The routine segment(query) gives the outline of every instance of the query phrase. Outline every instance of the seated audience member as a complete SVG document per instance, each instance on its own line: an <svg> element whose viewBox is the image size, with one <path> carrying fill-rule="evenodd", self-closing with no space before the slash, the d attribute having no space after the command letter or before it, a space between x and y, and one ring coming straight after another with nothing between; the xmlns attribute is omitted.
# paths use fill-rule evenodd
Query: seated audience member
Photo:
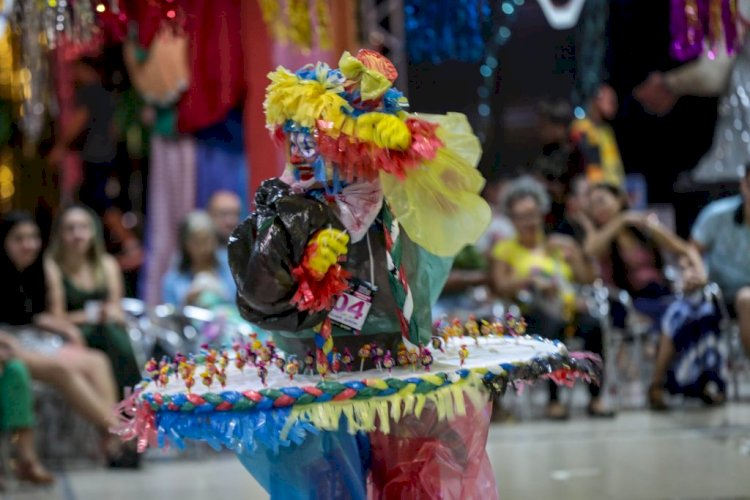
<svg viewBox="0 0 750 500"><path fill-rule="evenodd" d="M713 202L703 210L696 221L691 233L691 239L705 258L710 280L718 284L730 309L730 313L736 316L739 322L742 343L750 356L750 168L746 167L741 170L740 187L741 194Z"/></svg>
<svg viewBox="0 0 750 500"><path fill-rule="evenodd" d="M180 253L177 264L165 276L162 282L162 301L178 305L193 305L210 308L217 303L233 303L236 288L231 273L220 265L218 254L218 239L215 227L209 215L204 212L193 212L187 216L181 225L179 233Z"/></svg>
<svg viewBox="0 0 750 500"><path fill-rule="evenodd" d="M117 388L109 361L103 353L85 347L80 330L71 323L49 313L50 296L55 292L48 284L53 280L51 266L44 264L41 255L42 242L38 226L30 215L24 212L13 212L5 215L0 223L0 274L2 278L0 282L0 324L5 324L11 333L0 332L0 339L27 368L32 378L58 389L72 406L83 416L99 428L109 457L114 458L119 455L119 439L109 434L109 429L118 423L112 410L117 400ZM65 342L54 342L34 333L33 329L50 331L60 335Z"/></svg>
<svg viewBox="0 0 750 500"><path fill-rule="evenodd" d="M503 298L518 302L528 322L530 331L549 338L563 339L568 330L583 338L585 350L602 355L602 332L599 321L578 306L574 285L578 283L591 283L595 277L592 267L575 241L562 235L548 237L544 232L544 218L549 208L549 199L543 186L530 177L522 177L512 182L504 192L503 207L515 226L516 237L497 243L492 254L492 272L491 277L493 289ZM604 409L598 384L589 384L591 398L588 407L589 415L597 417L609 417L614 415ZM548 417L556 419L567 418L567 412L558 400L557 387L550 383L550 402L548 408Z"/></svg>
<svg viewBox="0 0 750 500"><path fill-rule="evenodd" d="M590 183L605 182L619 187L624 186L625 176L623 165L613 129L607 122L615 117L618 107L617 95L609 85L602 85L587 105L586 117L574 120L571 126L571 140L580 158L582 171Z"/></svg>
<svg viewBox="0 0 750 500"><path fill-rule="evenodd" d="M684 256L690 258L698 268L700 258L688 243L662 225L655 216L629 210L625 193L619 188L607 183L593 184L589 190L589 216L594 225L584 239L584 250L592 257L600 260L603 278L606 282L626 291L632 296L635 309L650 318L654 332L659 330L664 313L673 300L671 289L664 273L663 254L671 254L678 258Z"/></svg>
<svg viewBox="0 0 750 500"><path fill-rule="evenodd" d="M666 410L667 406L663 399L663 391L665 387L672 393L698 398L708 405L723 403L726 387L724 358L720 349L721 338L720 323L721 318L713 302L705 300L703 288L706 283L706 274L699 262L682 256L680 263L682 274L681 286L685 295L674 300L665 312L662 324L662 333L658 346L654 369L648 395L651 409L658 411Z"/></svg>
<svg viewBox="0 0 750 500"><path fill-rule="evenodd" d="M565 214L562 220L554 230L554 233L567 235L575 239L579 244L583 244L586 236L593 229L593 224L588 214L588 195L589 185L585 176L579 175L572 180L570 192L566 199Z"/></svg>
<svg viewBox="0 0 750 500"><path fill-rule="evenodd" d="M91 210L82 206L71 206L60 213L54 227L49 250L49 264L52 270L50 285L50 307L53 313L74 323L81 330L89 347L100 350L108 356L122 397L126 387L134 387L141 379L140 370L136 361L129 335L124 326L124 313L121 303L124 292L122 272L116 260L104 251L104 243L98 218Z"/></svg>
<svg viewBox="0 0 750 500"><path fill-rule="evenodd" d="M230 191L218 191L211 196L208 203L207 211L213 222L218 235L220 248L226 249L231 234L241 221L242 209L242 201L238 195Z"/></svg>
<svg viewBox="0 0 750 500"><path fill-rule="evenodd" d="M15 472L17 477L21 480L40 485L46 485L54 482L54 478L41 463L35 449L34 434L33 428L34 424L33 402L30 376L26 367L21 361L15 358L10 344L0 339L0 431L12 435L11 441L15 444L18 457L18 461Z"/></svg>
<svg viewBox="0 0 750 500"><path fill-rule="evenodd" d="M232 274L229 267L227 247L231 234L241 221L242 209L242 201L236 193L228 191L217 191L210 199L208 203L208 212L217 230L218 242L217 256L222 270L222 275Z"/></svg>

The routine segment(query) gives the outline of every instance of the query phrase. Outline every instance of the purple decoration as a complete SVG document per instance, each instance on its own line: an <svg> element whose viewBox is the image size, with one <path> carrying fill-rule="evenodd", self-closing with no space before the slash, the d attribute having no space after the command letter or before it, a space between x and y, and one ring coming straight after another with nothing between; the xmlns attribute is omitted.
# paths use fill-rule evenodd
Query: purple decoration
<svg viewBox="0 0 750 500"><path fill-rule="evenodd" d="M732 4L733 0L671 0L671 16L670 27L672 35L672 41L670 49L671 56L680 61L685 61L693 59L701 55L704 50L704 45L707 35L712 44L721 43L722 38L726 46L727 52L731 54L735 50L738 40L738 36L735 16L733 14ZM714 28L711 24L711 4L719 4L722 33L713 33ZM713 52L716 47L708 48ZM695 12L688 11L695 8Z"/></svg>

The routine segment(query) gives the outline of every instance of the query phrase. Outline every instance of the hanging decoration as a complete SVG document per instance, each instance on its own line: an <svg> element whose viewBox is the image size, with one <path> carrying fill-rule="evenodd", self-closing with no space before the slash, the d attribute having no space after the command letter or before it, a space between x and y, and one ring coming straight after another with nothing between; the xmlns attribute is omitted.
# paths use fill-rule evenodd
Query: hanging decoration
<svg viewBox="0 0 750 500"><path fill-rule="evenodd" d="M705 49L709 49L709 58L723 44L729 54L733 53L739 42L737 24L738 20L736 0L671 0L671 24L672 42L670 47L672 56L679 61L685 61L698 57Z"/></svg>
<svg viewBox="0 0 750 500"><path fill-rule="evenodd" d="M291 43L304 51L309 51L313 47L316 37L318 47L324 50L332 49L331 22L331 15L328 0L287 0L283 3L277 0L258 0L263 19L271 35L276 42L283 44Z"/></svg>
<svg viewBox="0 0 750 500"><path fill-rule="evenodd" d="M453 0L405 0L404 5L407 50L410 62L415 65L424 62L438 64L450 60L469 62L479 62L484 54L484 34L492 19L492 15L489 0L464 0L457 2Z"/></svg>
<svg viewBox="0 0 750 500"><path fill-rule="evenodd" d="M476 133L483 144L487 138L492 120L492 97L498 93L497 85L499 81L497 77L500 62L499 57L499 50L508 43L512 35L511 28L516 18L517 10L525 4L525 0L504 0L496 3L500 7L491 9L497 12L492 29L493 36L485 43L485 51L483 63L478 69L483 79L477 90L478 100L477 110L478 116Z"/></svg>
<svg viewBox="0 0 750 500"><path fill-rule="evenodd" d="M606 49L606 25L609 14L609 0L588 0L579 23L576 35L576 62L577 66L575 84L571 101L576 110L577 114L582 113L586 102L594 95L604 79L604 64Z"/></svg>
<svg viewBox="0 0 750 500"><path fill-rule="evenodd" d="M553 29L562 30L573 28L578 21L584 6L586 0L568 0L564 2L549 0L537 0L548 22Z"/></svg>

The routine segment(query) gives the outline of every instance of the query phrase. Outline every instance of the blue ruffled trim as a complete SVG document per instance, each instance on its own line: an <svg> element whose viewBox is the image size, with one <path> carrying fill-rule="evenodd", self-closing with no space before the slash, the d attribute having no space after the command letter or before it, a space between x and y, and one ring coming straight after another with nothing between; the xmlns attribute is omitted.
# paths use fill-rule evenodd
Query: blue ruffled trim
<svg viewBox="0 0 750 500"><path fill-rule="evenodd" d="M265 411L251 410L240 412L218 412L214 411L200 415L193 413L167 412L158 412L156 418L159 448L171 444L180 449L184 449L186 439L207 442L212 448L219 450L223 447L240 453L255 450L260 446L278 453L279 448L302 443L308 434L317 435L320 431L311 424L298 420L291 426L287 439L283 440L279 438L291 412L291 408L280 408Z"/></svg>

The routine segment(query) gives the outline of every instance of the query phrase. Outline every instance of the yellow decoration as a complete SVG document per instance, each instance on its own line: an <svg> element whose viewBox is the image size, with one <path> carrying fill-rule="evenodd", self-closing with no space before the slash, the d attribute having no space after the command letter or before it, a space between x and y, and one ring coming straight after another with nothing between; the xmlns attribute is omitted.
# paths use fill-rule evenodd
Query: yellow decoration
<svg viewBox="0 0 750 500"><path fill-rule="evenodd" d="M373 100L382 96L392 85L392 84L385 75L377 71L366 68L362 62L353 56L346 50L342 55L339 61L339 67L343 75L349 80L359 82L360 94L364 100Z"/></svg>
<svg viewBox="0 0 750 500"><path fill-rule="evenodd" d="M286 12L289 24L289 29L288 33L290 41L303 49L309 50L312 46L312 29L308 3L308 0L287 0L286 5Z"/></svg>
<svg viewBox="0 0 750 500"><path fill-rule="evenodd" d="M489 399L489 393L479 373L472 371L467 377L447 386L440 387L426 394L414 394L416 384L409 383L398 393L382 397L375 397L365 400L330 401L324 404L295 405L280 434L282 440L287 438L290 430L297 421L307 422L322 430L337 430L342 416L346 417L348 433L380 431L386 433L391 432L391 419L396 425L402 417L412 415L418 418L427 404L434 405L439 421L466 415L466 403L467 399L477 409L482 409ZM428 374L420 378L432 377L439 378Z"/></svg>
<svg viewBox="0 0 750 500"><path fill-rule="evenodd" d="M319 47L324 50L330 50L333 46L330 25L331 27L331 14L328 3L328 0L316 0L315 8L315 12L317 20L316 31L318 38Z"/></svg>
<svg viewBox="0 0 750 500"><path fill-rule="evenodd" d="M450 113L446 115L418 115L419 118L439 124L436 134L446 146L437 151L436 157L413 170L402 180L384 172L379 173L384 194L392 211L411 240L433 254L441 256L453 256L468 244L476 242L486 229L491 219L491 209L479 194L484 185L484 179L475 167L481 156L481 149L478 139L472 134L470 125L464 114Z"/></svg>
<svg viewBox="0 0 750 500"><path fill-rule="evenodd" d="M328 65L316 65L317 80L300 79L282 66L268 75L271 83L268 87L264 103L267 125L271 127L283 125L289 119L304 127L315 127L319 120L323 122L322 131L334 137L342 133L366 142L371 142L378 147L405 151L411 144L411 134L404 121L406 113L395 115L377 112L365 113L356 118L349 114L354 110L349 103L337 93L344 91L341 83L327 80Z"/></svg>
<svg viewBox="0 0 750 500"><path fill-rule="evenodd" d="M310 241L307 245L317 245L313 253L308 262L308 266L316 278L322 279L328 270L330 268L337 263L340 257L347 254L347 245L349 238L348 234L343 231L331 228L319 231Z"/></svg>

